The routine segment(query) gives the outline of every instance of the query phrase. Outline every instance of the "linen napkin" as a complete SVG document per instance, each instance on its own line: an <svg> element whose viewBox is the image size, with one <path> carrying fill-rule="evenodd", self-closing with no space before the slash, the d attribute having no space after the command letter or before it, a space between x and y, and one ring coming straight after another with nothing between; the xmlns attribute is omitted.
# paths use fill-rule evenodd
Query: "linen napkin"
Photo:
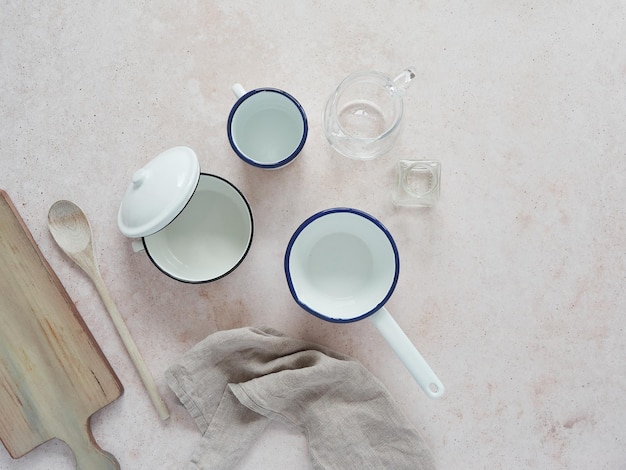
<svg viewBox="0 0 626 470"><path fill-rule="evenodd" d="M311 460L315 470L377 469L410 470L431 470L435 468L433 457L419 433L408 421L383 385L356 360L316 344L288 337L271 328L241 328L214 333L187 352L179 362L166 371L167 383L190 413L203 434L200 446L194 451L189 468L197 470L216 470L232 468L260 435L271 419L299 428L307 438Z"/></svg>

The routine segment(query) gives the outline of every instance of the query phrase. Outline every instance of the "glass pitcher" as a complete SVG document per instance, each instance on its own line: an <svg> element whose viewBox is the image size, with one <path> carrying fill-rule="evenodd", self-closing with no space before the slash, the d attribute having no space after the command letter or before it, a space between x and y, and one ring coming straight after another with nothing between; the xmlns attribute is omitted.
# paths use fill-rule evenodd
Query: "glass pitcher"
<svg viewBox="0 0 626 470"><path fill-rule="evenodd" d="M323 117L323 124L326 137L333 148L342 155L355 159L368 160L384 154L392 148L400 132L403 113L403 95L416 76L415 67L408 67L393 80L381 73L373 71L364 71L351 74L342 81L327 102Z"/></svg>

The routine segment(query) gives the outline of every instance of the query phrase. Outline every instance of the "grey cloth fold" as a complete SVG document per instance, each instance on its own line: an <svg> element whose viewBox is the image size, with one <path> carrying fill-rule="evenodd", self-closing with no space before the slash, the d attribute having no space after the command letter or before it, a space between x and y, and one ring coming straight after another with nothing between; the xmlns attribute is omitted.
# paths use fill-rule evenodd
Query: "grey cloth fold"
<svg viewBox="0 0 626 470"><path fill-rule="evenodd" d="M204 436L191 459L190 468L200 470L230 469L237 463L262 432L271 419L299 428L306 436L313 467L318 470L374 469L413 470L433 470L435 466L433 458L420 434L405 417L385 387L356 360L313 343L287 337L272 328L242 328L214 333L187 352L179 362L166 371L167 383L193 417Z"/></svg>

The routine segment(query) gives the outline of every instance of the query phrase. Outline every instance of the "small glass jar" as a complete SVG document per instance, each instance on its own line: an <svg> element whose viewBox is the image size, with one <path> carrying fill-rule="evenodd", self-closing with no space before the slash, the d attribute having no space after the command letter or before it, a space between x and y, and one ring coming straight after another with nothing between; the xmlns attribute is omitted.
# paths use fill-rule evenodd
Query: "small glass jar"
<svg viewBox="0 0 626 470"><path fill-rule="evenodd" d="M406 160L400 160L397 166L397 181L392 193L392 199L394 204L398 206L415 207L430 207L434 205L438 202L440 194L440 186L441 166L440 162L434 161Z"/></svg>

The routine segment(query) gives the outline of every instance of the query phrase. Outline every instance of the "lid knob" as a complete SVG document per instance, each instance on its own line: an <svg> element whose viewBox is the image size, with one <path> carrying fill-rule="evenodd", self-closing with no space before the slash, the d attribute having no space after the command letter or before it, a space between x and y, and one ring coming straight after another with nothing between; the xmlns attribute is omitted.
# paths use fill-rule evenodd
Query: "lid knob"
<svg viewBox="0 0 626 470"><path fill-rule="evenodd" d="M133 174L132 179L132 183L134 188L138 188L144 182L148 175L148 171L143 168L138 170Z"/></svg>

